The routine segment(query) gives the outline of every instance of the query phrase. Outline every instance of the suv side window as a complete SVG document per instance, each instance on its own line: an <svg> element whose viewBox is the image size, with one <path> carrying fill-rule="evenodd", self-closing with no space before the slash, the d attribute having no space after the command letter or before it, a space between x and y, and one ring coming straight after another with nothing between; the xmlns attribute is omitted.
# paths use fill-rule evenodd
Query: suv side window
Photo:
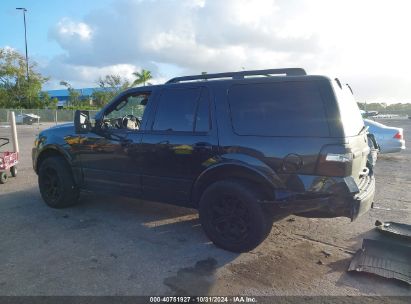
<svg viewBox="0 0 411 304"><path fill-rule="evenodd" d="M167 88L162 91L159 101L152 130L157 131L203 132L209 131L210 120L209 115L209 100L207 91L200 88Z"/></svg>
<svg viewBox="0 0 411 304"><path fill-rule="evenodd" d="M139 130L144 115L146 111L147 106L150 96L151 92L136 92L125 95L121 100L119 100L111 110L104 113L103 123L107 129L120 129Z"/></svg>
<svg viewBox="0 0 411 304"><path fill-rule="evenodd" d="M305 82L282 82L249 84L232 86L229 92L229 102L231 114L232 126L235 132L239 135L274 136L329 136L329 130L322 98L319 88L316 82L303 81Z"/></svg>

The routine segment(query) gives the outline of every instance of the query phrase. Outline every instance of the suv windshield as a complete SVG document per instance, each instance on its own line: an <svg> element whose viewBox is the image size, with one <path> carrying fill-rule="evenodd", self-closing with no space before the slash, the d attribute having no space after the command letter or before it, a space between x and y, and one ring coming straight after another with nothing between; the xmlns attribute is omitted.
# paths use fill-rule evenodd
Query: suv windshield
<svg viewBox="0 0 411 304"><path fill-rule="evenodd" d="M360 111L353 95L350 89L346 85L341 88L336 81L332 81L333 88L336 96L340 113L341 120L344 130L346 136L355 136L359 134L363 128L364 124Z"/></svg>

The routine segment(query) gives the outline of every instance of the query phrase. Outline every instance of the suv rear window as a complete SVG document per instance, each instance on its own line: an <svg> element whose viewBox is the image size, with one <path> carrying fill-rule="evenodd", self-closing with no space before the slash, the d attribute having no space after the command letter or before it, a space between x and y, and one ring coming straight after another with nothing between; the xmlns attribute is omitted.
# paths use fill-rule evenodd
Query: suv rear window
<svg viewBox="0 0 411 304"><path fill-rule="evenodd" d="M229 92L229 102L233 129L239 135L276 136L329 136L329 130L325 111L321 95L316 82L306 82L286 82L237 85L232 86Z"/></svg>
<svg viewBox="0 0 411 304"><path fill-rule="evenodd" d="M334 90L338 103L342 125L343 125L345 136L356 136L360 132L364 125L363 119L357 103L356 102L353 95L350 90L346 85L340 88L336 81L332 81Z"/></svg>

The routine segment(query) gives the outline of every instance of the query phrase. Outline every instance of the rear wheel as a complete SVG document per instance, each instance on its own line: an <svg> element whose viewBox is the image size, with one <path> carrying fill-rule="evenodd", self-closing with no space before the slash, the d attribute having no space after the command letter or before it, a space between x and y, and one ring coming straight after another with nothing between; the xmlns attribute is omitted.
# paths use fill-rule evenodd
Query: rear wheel
<svg viewBox="0 0 411 304"><path fill-rule="evenodd" d="M79 190L75 185L71 170L65 159L62 157L56 156L58 157L51 157L44 160L41 164L39 171L38 179L40 191L43 199L47 205L53 208L65 208L77 204L79 197Z"/></svg>
<svg viewBox="0 0 411 304"><path fill-rule="evenodd" d="M8 178L8 176L6 172L1 172L0 175L0 184L5 184L7 182Z"/></svg>
<svg viewBox="0 0 411 304"><path fill-rule="evenodd" d="M257 190L253 189L253 185L242 181L232 180L223 180L215 183L208 187L202 196L199 208L200 221L206 234L215 245L229 251L236 252L246 252L251 250L258 246L268 235L272 227L272 217L264 211L258 200L261 196Z"/></svg>
<svg viewBox="0 0 411 304"><path fill-rule="evenodd" d="M10 168L10 172L12 176L13 177L17 177L17 175L18 171L17 166L14 166Z"/></svg>

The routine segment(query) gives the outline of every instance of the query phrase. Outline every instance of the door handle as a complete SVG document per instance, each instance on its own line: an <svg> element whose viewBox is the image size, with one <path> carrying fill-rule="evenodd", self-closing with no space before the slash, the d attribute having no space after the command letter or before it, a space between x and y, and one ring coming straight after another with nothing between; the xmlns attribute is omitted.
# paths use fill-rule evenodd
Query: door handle
<svg viewBox="0 0 411 304"><path fill-rule="evenodd" d="M155 144L157 145L169 145L170 141L169 143L169 140L163 140L165 141L161 141L157 143Z"/></svg>

